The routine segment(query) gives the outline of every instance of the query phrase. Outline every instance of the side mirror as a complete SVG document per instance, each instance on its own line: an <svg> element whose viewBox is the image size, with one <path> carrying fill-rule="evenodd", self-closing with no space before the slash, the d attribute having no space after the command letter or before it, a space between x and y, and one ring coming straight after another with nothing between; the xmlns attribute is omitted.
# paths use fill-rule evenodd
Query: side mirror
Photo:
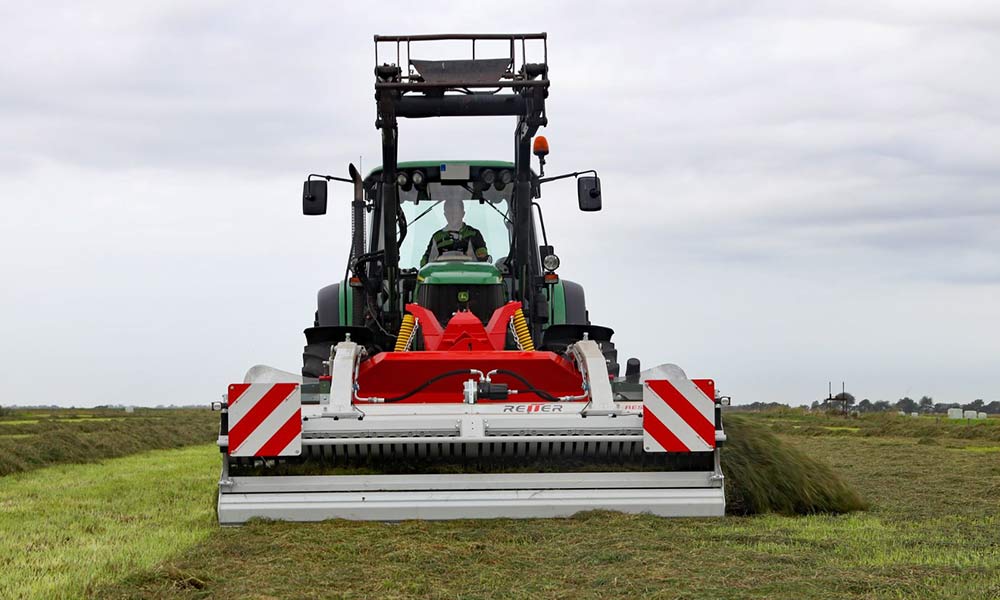
<svg viewBox="0 0 1000 600"><path fill-rule="evenodd" d="M602 202L600 180L598 176L582 176L577 179L578 195L579 210L587 212L600 211L602 207Z"/></svg>
<svg viewBox="0 0 1000 600"><path fill-rule="evenodd" d="M322 215L326 214L327 208L327 181L323 179L311 179L304 182L303 191L303 215Z"/></svg>

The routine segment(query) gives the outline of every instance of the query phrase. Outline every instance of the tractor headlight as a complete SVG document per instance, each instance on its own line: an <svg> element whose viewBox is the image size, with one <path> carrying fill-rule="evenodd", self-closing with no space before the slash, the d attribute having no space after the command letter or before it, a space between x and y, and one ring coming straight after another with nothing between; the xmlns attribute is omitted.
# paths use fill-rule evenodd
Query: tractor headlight
<svg viewBox="0 0 1000 600"><path fill-rule="evenodd" d="M554 271L559 268L560 264L560 259L555 254L551 254L544 257L542 263L545 270L550 272Z"/></svg>
<svg viewBox="0 0 1000 600"><path fill-rule="evenodd" d="M496 179L496 174L494 170L490 169L486 169L481 172L480 176L482 181L487 187L493 184Z"/></svg>
<svg viewBox="0 0 1000 600"><path fill-rule="evenodd" d="M401 187L405 187L409 182L409 178L405 172L400 172L397 174L396 181L397 185Z"/></svg>
<svg viewBox="0 0 1000 600"><path fill-rule="evenodd" d="M513 173L509 170L503 170L499 172L493 187L498 191L503 191L507 186L513 179Z"/></svg>
<svg viewBox="0 0 1000 600"><path fill-rule="evenodd" d="M414 185L420 186L424 183L425 179L424 172L417 170L412 173L411 179Z"/></svg>

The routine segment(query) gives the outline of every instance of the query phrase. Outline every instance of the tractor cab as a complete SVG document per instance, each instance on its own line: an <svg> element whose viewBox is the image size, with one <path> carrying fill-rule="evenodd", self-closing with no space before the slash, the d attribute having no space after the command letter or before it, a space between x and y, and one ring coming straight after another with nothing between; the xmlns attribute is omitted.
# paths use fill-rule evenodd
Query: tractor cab
<svg viewBox="0 0 1000 600"><path fill-rule="evenodd" d="M512 298L511 278L507 266L514 236L512 216L513 164L505 162L426 161L400 163L397 167L397 183L400 209L398 223L405 235L400 235L399 246L400 279L404 303L415 302L432 310L440 323L446 324L456 312L470 311L485 324L496 309ZM365 179L370 198L379 198L381 168L377 168ZM372 231L370 237L373 241L384 238L380 232ZM373 217L373 223L381 222L378 215ZM373 206L373 213L382 208Z"/></svg>

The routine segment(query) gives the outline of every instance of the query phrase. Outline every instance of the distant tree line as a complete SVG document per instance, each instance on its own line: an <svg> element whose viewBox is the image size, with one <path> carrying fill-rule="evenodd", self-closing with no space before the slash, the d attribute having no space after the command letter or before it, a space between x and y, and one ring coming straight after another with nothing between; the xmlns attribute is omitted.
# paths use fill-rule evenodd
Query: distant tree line
<svg viewBox="0 0 1000 600"><path fill-rule="evenodd" d="M981 398L965 404L957 403L935 403L931 397L923 396L918 401L906 396L893 403L884 400L872 401L866 398L858 402L852 394L844 392L820 401L814 401L810 407L814 410L834 412L847 412L856 411L862 413L871 413L891 411L900 411L908 413L939 414L946 414L950 408L958 408L991 414L1000 414L1000 401L994 401L987 403Z"/></svg>

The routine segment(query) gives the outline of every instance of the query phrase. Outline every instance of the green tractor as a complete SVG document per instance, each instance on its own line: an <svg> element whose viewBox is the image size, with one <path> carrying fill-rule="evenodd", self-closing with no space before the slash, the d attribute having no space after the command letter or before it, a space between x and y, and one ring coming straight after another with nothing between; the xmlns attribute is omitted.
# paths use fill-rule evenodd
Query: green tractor
<svg viewBox="0 0 1000 600"><path fill-rule="evenodd" d="M363 341L372 353L395 349L404 306L412 302L431 309L442 324L458 311L471 311L486 325L495 310L511 300L521 300L532 340L539 340L538 347L562 350L585 335L599 342L608 361L608 372L617 378L619 370L611 329L590 324L583 286L558 276L560 261L547 237L539 199L543 182L578 176L579 209L592 212L601 209L600 182L596 174L540 178L526 166L529 194L523 199L516 194L517 163L497 161L418 161L395 164L395 175L387 185L384 168L376 168L360 183L363 212L354 216L353 245L363 251L352 251L345 278L319 290L313 327L305 331L308 343L304 351L302 376L315 379L324 374L324 362L330 359L330 347L350 335L354 341ZM306 182L305 212L314 214L326 180L314 179ZM463 213L460 226L450 231L445 206ZM483 244L477 257L472 235L461 240L464 228L478 233ZM384 214L395 214L393 235L386 240ZM386 245L392 245L397 264L387 265ZM520 228L516 227L518 212L527 216ZM508 347L513 350L518 341L513 335ZM434 237L454 233L441 242ZM368 232L362 226L365 221L373 225ZM393 187L392 194L382 191L386 185ZM394 275L391 289L387 276Z"/></svg>
<svg viewBox="0 0 1000 600"><path fill-rule="evenodd" d="M640 373L639 360L629 359L622 377L610 328L590 323L583 286L559 277L560 260L547 236L539 199L547 183L574 177L581 211L601 210L601 184L595 170L545 177L546 140L535 133L547 123L545 106L549 85L545 34L376 36L376 125L382 136L382 165L364 177L352 164L347 178L311 174L304 183L303 210L308 216L326 213L329 180L353 185L351 248L341 281L320 289L313 326L305 330L302 377L262 366L251 369L243 383L229 385L218 440L224 456L218 504L220 524L238 524L255 517L307 521L335 518L384 520L568 516L584 510L611 510L667 516L722 516L725 504L719 449L725 438L713 380L688 378L677 365L664 364ZM516 117L513 161L446 160L403 162L397 160L399 118L502 116ZM419 60L410 56L410 45L439 41L470 43L472 59ZM499 43L510 50L505 57L482 58L482 43ZM378 63L378 46L396 46L394 63ZM541 45L541 62L529 62L524 48L530 43ZM532 153L538 157L538 172L532 170Z"/></svg>

